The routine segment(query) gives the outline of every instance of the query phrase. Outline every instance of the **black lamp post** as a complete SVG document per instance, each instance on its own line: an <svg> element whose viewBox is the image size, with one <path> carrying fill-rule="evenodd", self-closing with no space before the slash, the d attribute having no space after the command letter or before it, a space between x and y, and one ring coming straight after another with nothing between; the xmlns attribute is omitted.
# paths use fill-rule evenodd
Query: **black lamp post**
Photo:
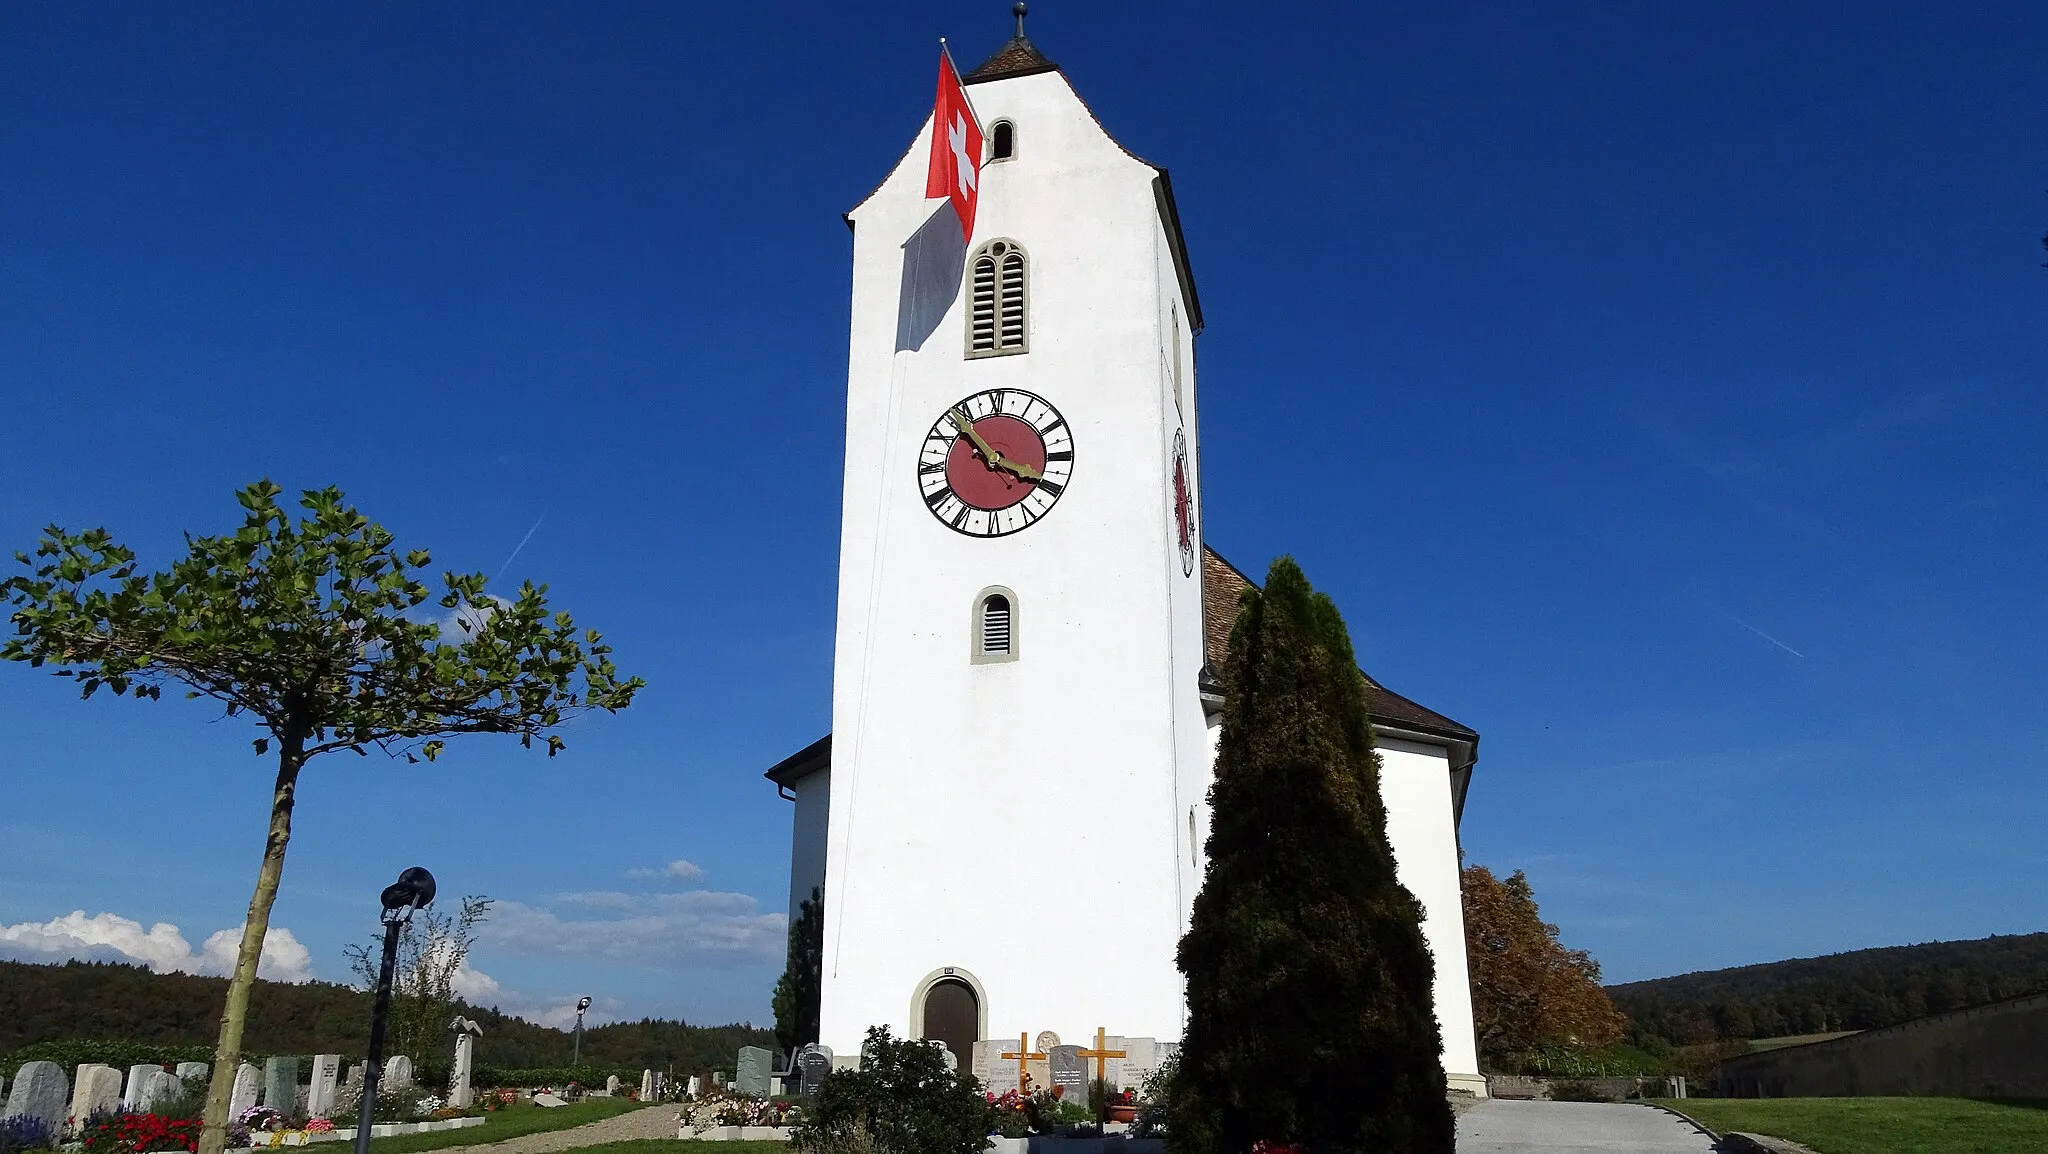
<svg viewBox="0 0 2048 1154"><path fill-rule="evenodd" d="M375 995L372 1024L353 1154L368 1154L382 1060L386 1025L390 1003L399 937L414 911L425 907L435 899L436 885L430 872L420 867L411 867L402 872L396 882L384 890L380 897L385 935L381 965Z"/></svg>
<svg viewBox="0 0 2048 1154"><path fill-rule="evenodd" d="M576 1007L576 1020L574 1034L574 1044L572 1062L572 1067L580 1067L580 1046L583 1029L583 1018L592 1001L591 997L585 996L580 999Z"/></svg>

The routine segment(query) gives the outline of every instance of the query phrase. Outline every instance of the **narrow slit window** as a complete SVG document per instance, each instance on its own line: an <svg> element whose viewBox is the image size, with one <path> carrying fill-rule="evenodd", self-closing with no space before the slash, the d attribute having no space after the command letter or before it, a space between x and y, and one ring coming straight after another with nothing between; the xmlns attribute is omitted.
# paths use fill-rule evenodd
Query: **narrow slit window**
<svg viewBox="0 0 2048 1154"><path fill-rule="evenodd" d="M978 250L970 263L967 357L982 357L1027 352L1029 322L1028 299L1028 259L1014 241L995 240Z"/></svg>
<svg viewBox="0 0 2048 1154"><path fill-rule="evenodd" d="M1017 657L1018 645L1015 595L1006 589L991 588L978 595L974 604L972 660L977 664L1012 661Z"/></svg>
<svg viewBox="0 0 2048 1154"><path fill-rule="evenodd" d="M995 161L1011 159L1014 155L1014 126L1012 122L1004 120L993 125L991 137L990 160Z"/></svg>

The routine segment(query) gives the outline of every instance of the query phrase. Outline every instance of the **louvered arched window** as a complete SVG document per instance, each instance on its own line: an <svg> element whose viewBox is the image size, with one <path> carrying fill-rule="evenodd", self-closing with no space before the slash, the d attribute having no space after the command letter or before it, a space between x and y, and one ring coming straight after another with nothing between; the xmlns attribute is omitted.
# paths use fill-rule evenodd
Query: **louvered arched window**
<svg viewBox="0 0 2048 1154"><path fill-rule="evenodd" d="M1028 347L1028 261L1020 247L1010 240L994 240L977 250L969 265L970 288L968 316L967 357L979 357L1024 353Z"/></svg>
<svg viewBox="0 0 2048 1154"><path fill-rule="evenodd" d="M1005 588L991 587L976 595L973 611L972 661L977 664L1013 661L1019 656L1016 603L1015 593Z"/></svg>

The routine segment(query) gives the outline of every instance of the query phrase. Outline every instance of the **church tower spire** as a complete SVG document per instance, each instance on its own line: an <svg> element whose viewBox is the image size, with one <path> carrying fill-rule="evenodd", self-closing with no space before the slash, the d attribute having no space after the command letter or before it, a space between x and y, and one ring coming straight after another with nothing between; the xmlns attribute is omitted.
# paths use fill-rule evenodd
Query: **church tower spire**
<svg viewBox="0 0 2048 1154"><path fill-rule="evenodd" d="M1059 67L1044 55L1025 35L1025 18L1029 9L1022 0L1011 8L1017 22L1014 36L995 53L963 78L963 83L970 84L1057 71Z"/></svg>

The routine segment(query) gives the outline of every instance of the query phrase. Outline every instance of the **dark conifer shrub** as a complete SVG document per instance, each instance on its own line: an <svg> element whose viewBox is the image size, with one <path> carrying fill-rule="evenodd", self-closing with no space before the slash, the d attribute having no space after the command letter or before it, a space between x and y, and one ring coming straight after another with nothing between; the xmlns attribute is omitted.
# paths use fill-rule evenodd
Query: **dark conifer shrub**
<svg viewBox="0 0 2048 1154"><path fill-rule="evenodd" d="M1291 558L1274 562L1264 589L1245 593L1222 674L1227 697L1214 785L1207 870L1177 957L1187 983L1189 1015L1168 1127L1170 1145L1181 1154L1242 1154L1259 1141L1301 1145L1308 1154L1450 1154L1455 1143L1432 1000L1433 963L1420 930L1421 906L1396 878L1361 675L1342 619L1329 597L1316 593Z"/></svg>

